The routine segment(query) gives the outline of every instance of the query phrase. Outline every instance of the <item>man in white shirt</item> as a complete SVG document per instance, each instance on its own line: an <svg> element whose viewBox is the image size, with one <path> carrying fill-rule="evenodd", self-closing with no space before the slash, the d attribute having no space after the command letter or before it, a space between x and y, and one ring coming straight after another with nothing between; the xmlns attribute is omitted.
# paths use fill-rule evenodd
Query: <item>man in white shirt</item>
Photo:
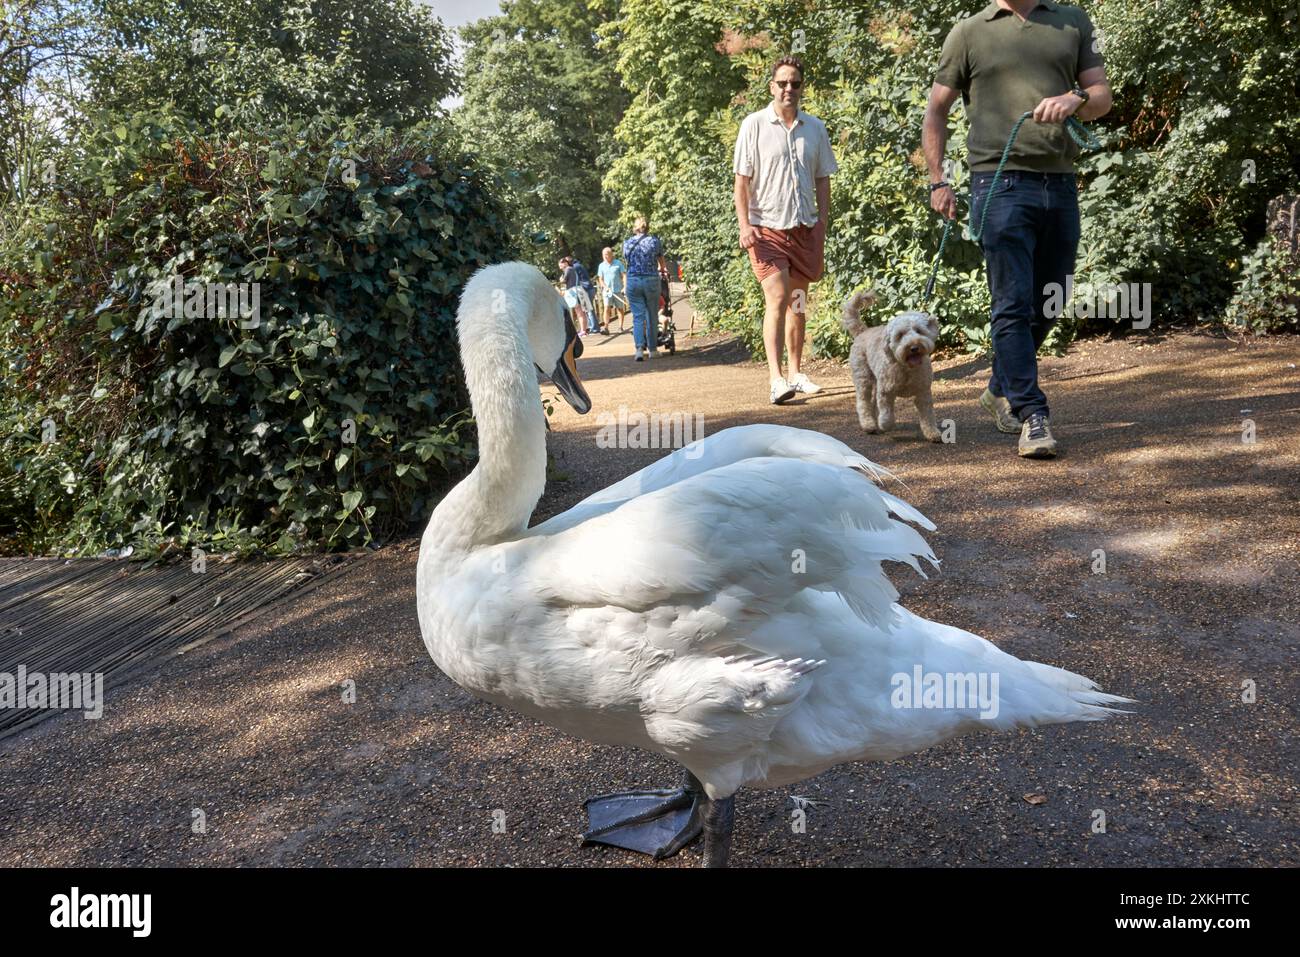
<svg viewBox="0 0 1300 957"><path fill-rule="evenodd" d="M829 176L838 170L824 122L799 109L804 77L802 61L786 56L773 65L770 87L773 100L767 107L744 118L737 140L733 168L735 174L734 201L740 229L740 246L746 250L765 296L764 341L771 382L770 402L783 403L798 393L813 394L821 389L800 371L804 339L808 285L822 276L825 234L830 202ZM781 374L782 344L789 350L788 378Z"/></svg>

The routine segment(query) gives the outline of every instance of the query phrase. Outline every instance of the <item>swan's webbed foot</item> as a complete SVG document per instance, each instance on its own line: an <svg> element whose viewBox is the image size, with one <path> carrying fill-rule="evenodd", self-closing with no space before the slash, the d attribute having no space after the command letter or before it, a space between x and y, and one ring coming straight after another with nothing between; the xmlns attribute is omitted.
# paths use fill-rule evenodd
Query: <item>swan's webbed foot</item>
<svg viewBox="0 0 1300 957"><path fill-rule="evenodd" d="M583 835L583 843L601 843L650 855L658 860L674 855L701 835L703 829L701 806L704 796L701 791L685 786L675 789L648 789L613 793L590 798L585 803L589 818L589 829Z"/></svg>

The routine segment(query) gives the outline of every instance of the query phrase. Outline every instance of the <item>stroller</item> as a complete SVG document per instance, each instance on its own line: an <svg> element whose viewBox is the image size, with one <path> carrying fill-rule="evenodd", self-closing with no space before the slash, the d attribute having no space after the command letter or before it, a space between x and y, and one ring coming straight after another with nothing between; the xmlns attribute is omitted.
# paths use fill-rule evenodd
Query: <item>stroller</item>
<svg viewBox="0 0 1300 957"><path fill-rule="evenodd" d="M671 353L675 353L675 338L676 328L672 318L673 314L671 292L668 274L660 272L660 293L658 309L659 314L657 344L657 349Z"/></svg>

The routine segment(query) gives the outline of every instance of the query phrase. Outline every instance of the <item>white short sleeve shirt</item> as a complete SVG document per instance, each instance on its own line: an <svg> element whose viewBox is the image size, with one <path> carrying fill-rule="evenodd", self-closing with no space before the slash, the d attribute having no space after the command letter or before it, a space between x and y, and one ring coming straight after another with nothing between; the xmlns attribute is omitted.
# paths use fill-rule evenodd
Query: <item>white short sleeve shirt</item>
<svg viewBox="0 0 1300 957"><path fill-rule="evenodd" d="M766 108L747 116L742 122L735 148L733 172L751 178L749 218L751 225L777 229L790 229L797 225L811 226L818 221L815 180L834 173L838 170L824 122L800 110L793 126L788 129L770 103Z"/></svg>

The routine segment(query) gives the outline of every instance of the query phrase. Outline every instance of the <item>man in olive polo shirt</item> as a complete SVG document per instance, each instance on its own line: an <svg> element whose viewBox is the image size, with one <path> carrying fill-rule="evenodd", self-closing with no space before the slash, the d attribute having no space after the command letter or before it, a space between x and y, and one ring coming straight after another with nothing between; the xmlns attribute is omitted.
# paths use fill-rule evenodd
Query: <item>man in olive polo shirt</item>
<svg viewBox="0 0 1300 957"><path fill-rule="evenodd" d="M991 201L982 241L992 299L991 333L994 355L990 382L980 401L1002 432L1020 432L1019 455L1047 459L1057 454L1047 400L1039 386L1036 353L1057 317L1048 313L1049 286L1065 287L1067 275L1073 272L1080 232L1074 161L1080 151L1063 124L1069 116L1093 121L1110 111L1111 95L1092 22L1082 9L1045 0L997 0L978 13L959 21L946 37L924 119L923 146L930 174L932 208L949 219L957 216L954 192L942 177L949 109L961 94L969 118L968 159L971 169L971 223L979 224L986 202ZM1031 109L1034 114L1021 129L993 199L988 191L1008 137L1020 116Z"/></svg>

